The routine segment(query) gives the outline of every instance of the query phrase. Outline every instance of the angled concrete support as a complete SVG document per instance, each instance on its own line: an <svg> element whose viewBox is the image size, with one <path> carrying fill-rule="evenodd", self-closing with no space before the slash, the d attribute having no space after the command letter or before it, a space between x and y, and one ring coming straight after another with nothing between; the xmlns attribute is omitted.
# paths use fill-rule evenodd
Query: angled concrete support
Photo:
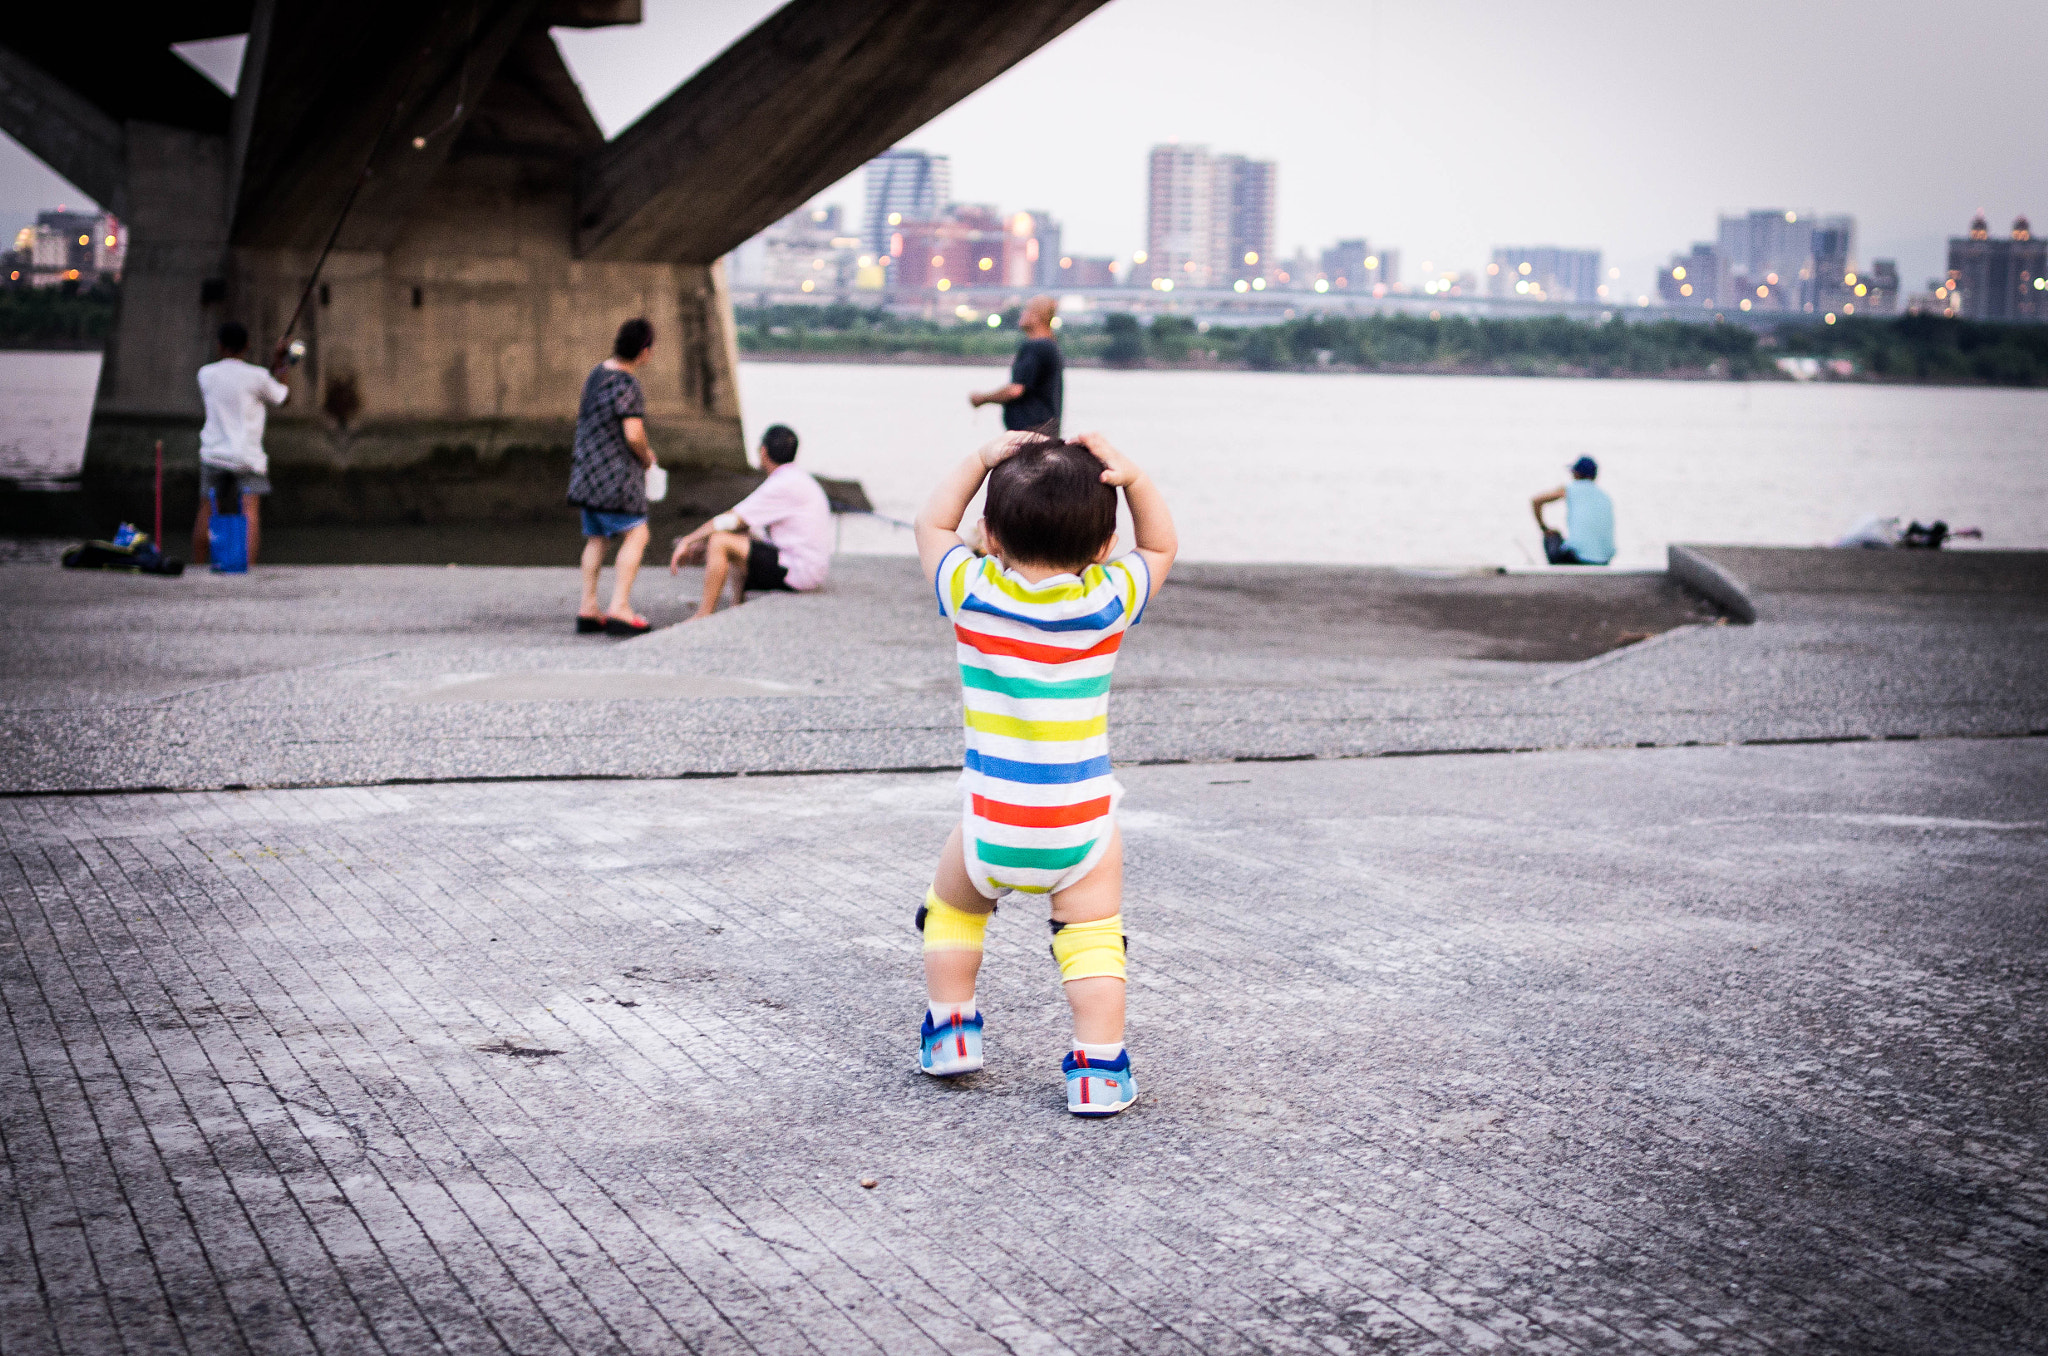
<svg viewBox="0 0 2048 1356"><path fill-rule="evenodd" d="M128 211L125 144L121 124L53 76L16 53L0 47L0 129L115 215L126 218Z"/></svg>
<svg viewBox="0 0 2048 1356"><path fill-rule="evenodd" d="M775 13L584 164L578 180L576 252L590 259L672 258L704 261L719 257L999 75L1100 7L1104 0L1017 0L996 4L962 4L955 0L796 0Z"/></svg>

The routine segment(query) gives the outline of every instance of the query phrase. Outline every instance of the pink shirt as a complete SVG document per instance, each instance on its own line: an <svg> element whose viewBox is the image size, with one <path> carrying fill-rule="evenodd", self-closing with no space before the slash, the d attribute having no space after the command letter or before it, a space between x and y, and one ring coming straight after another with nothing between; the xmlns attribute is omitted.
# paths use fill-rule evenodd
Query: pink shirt
<svg viewBox="0 0 2048 1356"><path fill-rule="evenodd" d="M810 474L791 463L773 468L766 480L731 511L746 523L750 534L776 546L789 588L799 591L815 590L826 581L832 549L831 509L826 494Z"/></svg>

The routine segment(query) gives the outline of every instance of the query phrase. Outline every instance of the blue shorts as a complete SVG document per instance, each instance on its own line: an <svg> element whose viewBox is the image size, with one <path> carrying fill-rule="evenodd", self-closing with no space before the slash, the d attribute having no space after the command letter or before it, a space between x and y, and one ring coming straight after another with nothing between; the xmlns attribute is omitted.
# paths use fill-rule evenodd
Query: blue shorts
<svg viewBox="0 0 2048 1356"><path fill-rule="evenodd" d="M586 508L582 510L582 532L585 537L612 537L619 536L646 522L648 517L644 514L599 511Z"/></svg>

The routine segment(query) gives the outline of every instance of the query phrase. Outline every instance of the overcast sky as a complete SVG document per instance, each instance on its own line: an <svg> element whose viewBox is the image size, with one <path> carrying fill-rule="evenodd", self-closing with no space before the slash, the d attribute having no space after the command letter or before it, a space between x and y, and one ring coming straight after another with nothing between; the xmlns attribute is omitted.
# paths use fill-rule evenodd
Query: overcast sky
<svg viewBox="0 0 2048 1356"><path fill-rule="evenodd" d="M2001 232L2020 211L2048 220L2048 102L2042 98L2048 7L2039 0L1870 0L1855 4L1762 0L1551 0L1543 5L1503 0L1270 0L1112 0L1097 14L903 143L951 155L957 198L1049 210L1064 220L1069 252L1125 254L1142 244L1146 149L1173 138L1279 161L1281 252L1357 234L1404 251L1404 268L1480 266L1496 244L1598 246L1640 292L1671 253L1712 234L1715 214L1758 206L1855 215L1860 260L1896 256L1912 288L1943 266L1943 242L1982 207ZM775 7L775 0L646 0L647 21L637 28L557 34L604 129L616 132ZM11 143L0 145L0 208L13 221L75 194ZM820 196L859 217L858 177Z"/></svg>

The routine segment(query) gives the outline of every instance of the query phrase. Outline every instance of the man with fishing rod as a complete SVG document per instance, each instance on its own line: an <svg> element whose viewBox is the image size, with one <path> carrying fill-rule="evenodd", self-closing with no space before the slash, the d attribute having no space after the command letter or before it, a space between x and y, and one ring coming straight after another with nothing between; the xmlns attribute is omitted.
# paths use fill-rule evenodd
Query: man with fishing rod
<svg viewBox="0 0 2048 1356"><path fill-rule="evenodd" d="M197 376L206 414L200 437L200 491L192 545L193 563L210 562L211 524L217 506L224 516L239 512L246 520L246 565L257 561L260 535L260 499L271 490L263 441L268 407L284 404L289 397L288 375L296 353L281 339L268 370L246 360L250 335L243 324L229 320L218 329L218 360L200 368Z"/></svg>

